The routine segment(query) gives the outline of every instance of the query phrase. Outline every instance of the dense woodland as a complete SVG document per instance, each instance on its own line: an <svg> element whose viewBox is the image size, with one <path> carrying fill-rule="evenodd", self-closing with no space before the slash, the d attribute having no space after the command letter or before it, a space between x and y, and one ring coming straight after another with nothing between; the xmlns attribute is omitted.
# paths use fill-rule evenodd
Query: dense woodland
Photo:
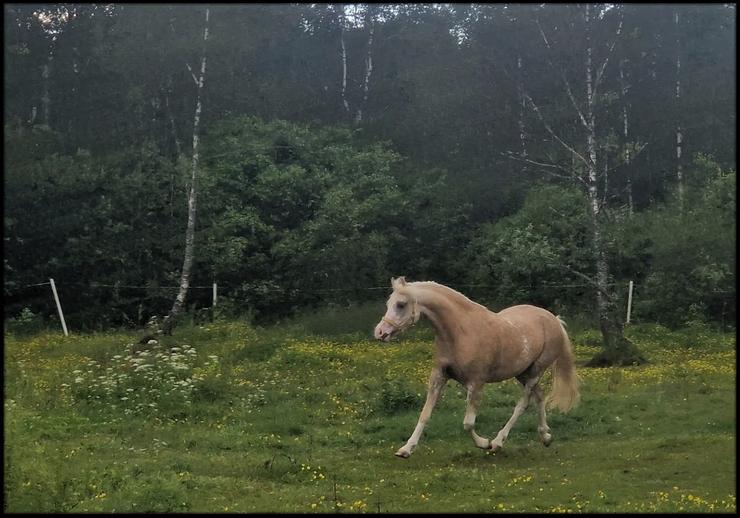
<svg viewBox="0 0 740 518"><path fill-rule="evenodd" d="M153 315L167 314L181 285L191 191L197 191L192 268L185 306L191 313L211 306L212 282L219 283L219 310L266 321L323 304L348 305L386 297L391 275L445 283L496 309L526 301L563 313L603 319L602 309L623 317L628 281L635 282L633 318L676 326L697 322L735 326L735 149L735 4L213 4L5 4L5 161L4 286L6 323L57 318L47 279L54 277L70 328L141 326Z"/></svg>

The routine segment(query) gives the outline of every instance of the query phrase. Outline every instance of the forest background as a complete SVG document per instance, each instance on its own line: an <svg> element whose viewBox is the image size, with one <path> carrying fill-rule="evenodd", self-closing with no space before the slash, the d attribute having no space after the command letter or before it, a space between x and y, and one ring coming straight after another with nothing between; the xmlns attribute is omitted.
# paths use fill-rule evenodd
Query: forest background
<svg viewBox="0 0 740 518"><path fill-rule="evenodd" d="M195 316L212 305L212 283L218 283L218 311L266 323L316 307L345 307L385 299L392 275L447 284L495 309L530 302L564 315L596 320L598 290L623 314L629 280L635 284L632 318L672 326L702 323L725 328L735 323L735 132L735 4L221 4L209 6L190 4L5 4L5 156L4 289L6 326L22 329L46 325L58 318L47 280L55 279L69 327L80 329L143 326L151 316L167 314L181 283L189 191L197 185L198 205L187 312Z"/></svg>

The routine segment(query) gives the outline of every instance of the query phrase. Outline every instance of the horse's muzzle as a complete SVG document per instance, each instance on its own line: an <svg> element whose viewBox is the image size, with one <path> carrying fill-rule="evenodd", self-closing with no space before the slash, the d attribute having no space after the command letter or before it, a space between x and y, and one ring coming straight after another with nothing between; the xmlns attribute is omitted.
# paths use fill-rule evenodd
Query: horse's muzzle
<svg viewBox="0 0 740 518"><path fill-rule="evenodd" d="M378 340L385 342L389 342L394 333L395 329L384 321L381 321L375 328L374 333L374 337Z"/></svg>

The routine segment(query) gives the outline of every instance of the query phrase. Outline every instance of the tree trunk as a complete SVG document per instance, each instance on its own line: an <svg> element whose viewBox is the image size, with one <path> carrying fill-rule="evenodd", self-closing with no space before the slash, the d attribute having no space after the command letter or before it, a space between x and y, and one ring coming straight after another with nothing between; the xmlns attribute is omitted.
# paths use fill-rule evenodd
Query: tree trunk
<svg viewBox="0 0 740 518"><path fill-rule="evenodd" d="M358 107L355 118L355 123L360 124L363 119L363 110L366 110L369 91L369 84L373 68L372 55L372 50L375 25L375 20L372 11L372 7L368 4L368 14L366 20L366 24L369 24L369 32L367 48L367 53L365 61L365 74L363 84L363 96L361 105Z"/></svg>
<svg viewBox="0 0 740 518"><path fill-rule="evenodd" d="M678 11L674 11L674 16L676 39L676 69L675 92L676 133L676 174L679 202L683 206L684 190L682 164L682 147L683 137L681 125L680 84L680 71L681 67L680 56L680 39L679 16Z"/></svg>
<svg viewBox="0 0 740 518"><path fill-rule="evenodd" d="M185 304L194 256L194 246L197 198L197 176L199 164L199 135L200 119L202 107L201 96L205 78L206 66L206 46L208 38L209 9L206 7L202 57L199 79L193 76L197 89L196 107L194 118L191 183L188 198L188 217L185 238L185 249L179 291L169 315L165 319L163 331L167 334L171 334L172 329Z"/></svg>
<svg viewBox="0 0 740 518"><path fill-rule="evenodd" d="M47 61L43 66L41 75L42 79L43 91L41 100L42 108L42 123L48 127L50 124L50 116L51 104L49 82L50 73L53 59L53 50L50 50Z"/></svg>
<svg viewBox="0 0 740 518"><path fill-rule="evenodd" d="M338 20L340 28L341 57L342 61L342 74L341 97L342 103L345 110L349 115L350 111L350 107L346 98L347 76L347 56L344 38L345 17L344 10L344 5L340 4L339 8L341 12L340 12Z"/></svg>
<svg viewBox="0 0 740 518"><path fill-rule="evenodd" d="M517 56L517 67L518 71L517 86L520 106L518 123L522 157L527 157L526 136L524 118L526 102L525 100L524 93L522 69L522 60L521 56Z"/></svg>
<svg viewBox="0 0 740 518"><path fill-rule="evenodd" d="M619 70L620 88L622 107L623 136L624 160L624 165L629 167L631 160L631 150L629 140L629 125L628 112L627 93L628 89L624 73L624 60L619 60ZM632 216L634 211L632 192L632 186L629 168L627 172L628 177L626 191L627 189L629 215Z"/></svg>
<svg viewBox="0 0 740 518"><path fill-rule="evenodd" d="M592 47L590 25L590 6L586 4L587 43L585 68L586 74L586 109L587 133L586 143L588 158L586 185L592 224L593 257L596 268L597 308L604 349L588 362L589 366L616 365L628 365L644 363L645 359L639 353L631 342L624 336L623 327L614 304L615 298L609 290L609 270L603 238L601 222L601 205L599 201L597 174L596 118L594 111L594 70L592 58Z"/></svg>

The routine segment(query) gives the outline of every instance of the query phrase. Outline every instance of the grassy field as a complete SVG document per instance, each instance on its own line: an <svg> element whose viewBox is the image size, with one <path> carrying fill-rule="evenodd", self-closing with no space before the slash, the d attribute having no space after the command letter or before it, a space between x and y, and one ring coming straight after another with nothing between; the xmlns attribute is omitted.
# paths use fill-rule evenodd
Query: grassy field
<svg viewBox="0 0 740 518"><path fill-rule="evenodd" d="M461 386L450 382L413 456L404 460L392 455L412 432L422 404L432 359L431 331L423 326L389 345L372 341L365 316L328 311L266 329L255 329L240 322L219 322L179 328L156 346L134 348L134 333L5 335L5 512L380 512L736 512L735 336L697 328L673 332L658 326L642 325L629 328L629 335L651 360L648 365L630 368L578 369L582 382L582 404L569 414L550 413L554 444L547 449L538 442L535 412L531 406L518 422L501 452L493 454L475 448L462 426L465 396ZM491 438L510 416L520 391L515 380L486 387L477 423L478 433ZM580 366L597 350L598 334L592 330L570 329Z"/></svg>

